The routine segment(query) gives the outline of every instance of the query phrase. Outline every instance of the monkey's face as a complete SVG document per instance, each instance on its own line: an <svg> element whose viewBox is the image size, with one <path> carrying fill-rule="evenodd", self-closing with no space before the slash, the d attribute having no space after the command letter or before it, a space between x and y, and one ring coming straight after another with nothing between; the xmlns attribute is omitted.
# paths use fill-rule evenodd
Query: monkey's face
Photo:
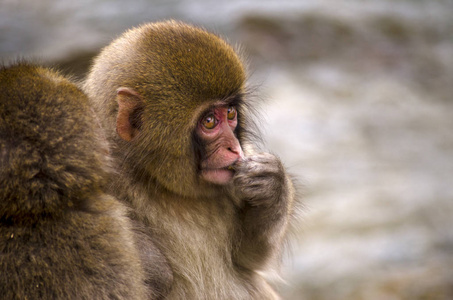
<svg viewBox="0 0 453 300"><path fill-rule="evenodd" d="M246 76L244 67L239 56L230 45L216 35L186 24L171 21L167 22L147 24L129 31L102 51L95 63L87 81L87 91L92 99L98 103L100 111L109 115L105 120L111 140L118 145L115 149L119 152L117 156L128 161L122 164L136 176L136 180L141 180L145 183L156 182L168 190L179 194L192 196L206 194L208 190L217 193L221 187L231 180L233 173L232 166L243 154L238 140L243 138L241 134L246 130L244 126L246 113L240 113L238 122L235 107L241 112Z"/></svg>
<svg viewBox="0 0 453 300"><path fill-rule="evenodd" d="M234 172L234 164L243 157L243 152L240 144L235 134L235 131L238 123L236 107L231 105L214 107L208 110L198 122L195 134L204 142L205 147L204 151L205 155L200 162L200 175L203 180L216 184L226 184L232 179Z"/></svg>

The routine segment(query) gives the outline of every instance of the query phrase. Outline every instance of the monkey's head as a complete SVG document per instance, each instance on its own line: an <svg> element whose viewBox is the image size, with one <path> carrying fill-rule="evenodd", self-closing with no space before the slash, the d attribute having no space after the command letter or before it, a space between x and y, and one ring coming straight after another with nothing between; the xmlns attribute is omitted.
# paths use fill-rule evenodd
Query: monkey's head
<svg viewBox="0 0 453 300"><path fill-rule="evenodd" d="M100 138L101 128L95 121L94 113L90 108L88 99L84 93L67 79L52 70L24 63L20 63L7 67L0 67L0 218L9 220L13 218L15 222L38 220L42 216L60 216L68 209L87 207L85 202L87 198L100 192L106 180L106 160L107 144L105 139Z"/></svg>
<svg viewBox="0 0 453 300"><path fill-rule="evenodd" d="M246 76L242 62L232 47L216 35L183 23L170 21L148 24L130 30L104 49L96 59L85 84L85 90L97 106L98 112L106 114L104 125L115 145L113 152L125 162L124 168L143 178L157 182L172 191L184 195L197 195L200 185L217 188L227 185L233 175L232 165L242 157L241 141L243 134L245 111L243 100Z"/></svg>

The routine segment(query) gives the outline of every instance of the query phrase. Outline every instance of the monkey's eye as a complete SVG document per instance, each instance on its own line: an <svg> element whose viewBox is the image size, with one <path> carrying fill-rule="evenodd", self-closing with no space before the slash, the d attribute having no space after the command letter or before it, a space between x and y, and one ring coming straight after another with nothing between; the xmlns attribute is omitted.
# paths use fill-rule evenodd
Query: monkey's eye
<svg viewBox="0 0 453 300"><path fill-rule="evenodd" d="M227 116L229 120L233 120L236 116L237 113L235 108L234 106L230 106L229 108L228 106Z"/></svg>
<svg viewBox="0 0 453 300"><path fill-rule="evenodd" d="M207 116L202 120L202 125L207 129L212 129L217 125L217 121L214 115L211 114Z"/></svg>

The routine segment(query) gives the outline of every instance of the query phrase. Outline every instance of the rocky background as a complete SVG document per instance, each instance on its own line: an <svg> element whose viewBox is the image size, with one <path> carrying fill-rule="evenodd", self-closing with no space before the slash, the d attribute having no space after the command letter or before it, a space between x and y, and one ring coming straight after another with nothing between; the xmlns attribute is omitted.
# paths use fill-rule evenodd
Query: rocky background
<svg viewBox="0 0 453 300"><path fill-rule="evenodd" d="M383 299L453 299L453 0L353 0L345 1L325 0L285 1L242 0L216 1L163 0L143 1L101 0L65 1L0 0L0 59L5 62L21 57L32 58L57 67L81 79L93 55L126 29L144 22L171 18L180 19L203 26L228 38L230 42L240 44L249 61L250 79L256 98L262 99L263 131L267 148L280 156L292 173L298 176L303 194L304 207L300 220L296 223L290 251L282 267L282 280L274 280L284 299L366 300Z"/></svg>

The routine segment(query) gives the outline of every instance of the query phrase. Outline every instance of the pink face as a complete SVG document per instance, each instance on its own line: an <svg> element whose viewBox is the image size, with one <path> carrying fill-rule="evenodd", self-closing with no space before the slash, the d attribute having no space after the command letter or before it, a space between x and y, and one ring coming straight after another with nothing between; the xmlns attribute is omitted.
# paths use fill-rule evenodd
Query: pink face
<svg viewBox="0 0 453 300"><path fill-rule="evenodd" d="M202 117L198 123L196 131L199 136L206 144L206 157L201 163L201 177L206 181L217 184L226 184L232 179L234 172L231 166L242 158L243 154L241 146L234 133L237 125L237 112L235 106L220 106L214 108Z"/></svg>

